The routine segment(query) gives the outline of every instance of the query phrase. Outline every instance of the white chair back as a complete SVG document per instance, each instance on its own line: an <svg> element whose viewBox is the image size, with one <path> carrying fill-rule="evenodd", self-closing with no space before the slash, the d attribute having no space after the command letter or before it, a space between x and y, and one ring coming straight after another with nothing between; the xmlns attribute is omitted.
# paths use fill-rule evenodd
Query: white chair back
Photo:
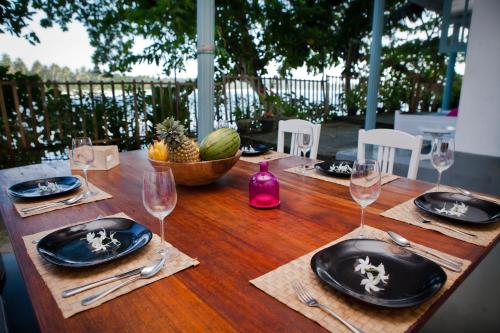
<svg viewBox="0 0 500 333"><path fill-rule="evenodd" d="M290 119L292 120L279 121L278 131L277 152L284 152L284 148L285 132L292 133L290 153L291 155L300 156L301 154L300 150L297 143L297 136L300 131L305 129L312 128L313 138L313 144L311 148L309 157L316 160L318 151L321 128L321 124L313 124L307 121L298 119Z"/></svg>
<svg viewBox="0 0 500 333"><path fill-rule="evenodd" d="M378 152L377 159L382 173L393 174L393 169L396 149L400 149L411 150L411 155L407 177L410 179L416 179L420 160L420 156L422 145L422 135L417 135L415 136L398 130L386 129L375 129L366 131L361 129L358 136L358 148L357 159L365 159L365 148L367 144L378 146Z"/></svg>

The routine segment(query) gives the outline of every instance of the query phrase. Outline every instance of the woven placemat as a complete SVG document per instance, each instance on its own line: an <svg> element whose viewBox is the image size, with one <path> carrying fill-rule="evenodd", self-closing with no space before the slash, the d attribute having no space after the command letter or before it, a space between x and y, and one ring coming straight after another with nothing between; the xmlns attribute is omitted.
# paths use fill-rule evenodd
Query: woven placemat
<svg viewBox="0 0 500 333"><path fill-rule="evenodd" d="M437 231L450 237L462 240L474 244L482 246L487 246L496 239L500 232L500 223L495 223L477 226L461 223L454 223L424 212L417 208L413 202L415 198L413 198L381 213L381 215L387 217L423 228ZM459 230L477 235L477 238L468 237L439 226L440 224L447 225ZM445 186L440 186L440 191L460 193L456 189ZM500 200L485 196L475 195L484 199L500 203ZM422 217L433 222L435 225L421 223ZM437 191L433 188L427 192Z"/></svg>
<svg viewBox="0 0 500 333"><path fill-rule="evenodd" d="M174 274L189 267L199 265L198 261L188 256L167 242L168 250L173 254L159 273L148 279L140 279L92 304L87 306L81 306L81 300L119 283L115 282L92 289L67 298L62 298L62 292L67 289L87 284L108 277L150 264L160 258L156 250L160 243L160 239L155 233L149 244L139 251L120 259L99 266L83 269L62 268L49 263L39 256L34 242L58 229L54 229L22 237L28 253L38 272L49 289L64 317L68 318L78 313L98 306L103 303L130 292L136 289ZM111 216L129 218L126 214L120 213ZM71 225L83 223L79 222Z"/></svg>
<svg viewBox="0 0 500 333"><path fill-rule="evenodd" d="M270 150L272 151L269 151L264 154L256 156L242 156L241 155L240 160L247 162L258 164L261 162L266 161L270 161L285 158L292 156L291 155L274 151Z"/></svg>
<svg viewBox="0 0 500 333"><path fill-rule="evenodd" d="M309 263L313 254L324 248L347 239L354 238L358 232L358 228L348 234L320 248L294 260L268 273L250 281L255 286L296 311L313 320L331 332L350 332L343 324L320 309L309 307L299 301L293 289L292 283L296 280L300 281L304 286L319 302L328 306L349 322L365 332L382 333L406 332L443 293L450 288L462 273L458 273L445 270L447 277L447 281L440 291L429 300L418 306L407 308L386 308L365 304L324 285L313 273ZM365 225L368 238L387 239L385 232ZM463 260L464 270L470 265L469 261ZM450 258L459 259L449 255L445 255Z"/></svg>
<svg viewBox="0 0 500 333"><path fill-rule="evenodd" d="M16 209L22 218L45 213L52 211L66 208L102 200L112 198L112 196L91 183L88 183L90 191L95 193L95 194L76 203L72 205L62 205L42 210L32 211L27 213L23 213L20 209L34 207L40 205L59 201L73 197L77 195L86 191L85 182L82 176L75 176L81 181L82 185L77 191L74 191L63 196L59 196L55 198L48 200L27 201L21 200L16 200L13 202Z"/></svg>
<svg viewBox="0 0 500 333"><path fill-rule="evenodd" d="M290 168L284 170L284 171L297 174L330 182L340 185L350 187L350 177L344 178L338 178L325 175L313 168L305 171L303 174L302 166L298 166ZM390 182L400 178L400 176L389 174L382 174L381 184L383 185Z"/></svg>

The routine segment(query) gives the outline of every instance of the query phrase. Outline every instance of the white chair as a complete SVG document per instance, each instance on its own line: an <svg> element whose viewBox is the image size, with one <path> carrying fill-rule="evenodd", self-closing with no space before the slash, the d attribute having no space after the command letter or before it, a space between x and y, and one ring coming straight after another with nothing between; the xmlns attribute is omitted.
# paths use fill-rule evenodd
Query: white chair
<svg viewBox="0 0 500 333"><path fill-rule="evenodd" d="M291 155L300 156L301 154L300 150L297 143L297 135L302 129L312 128L313 138L313 144L311 148L309 157L312 159L316 159L319 145L319 141L321 129L321 124L313 124L307 121L298 119L290 119L292 120L279 121L278 131L277 152L284 152L284 146L285 132L292 133L290 152Z"/></svg>
<svg viewBox="0 0 500 333"><path fill-rule="evenodd" d="M420 156L422 145L422 135L417 135L415 136L398 130L386 129L375 129L366 131L361 129L358 136L358 146L357 159L365 159L365 148L367 144L378 146L378 152L377 159L382 173L387 173L392 174L393 170L396 148L399 149L411 150L411 155L407 177L410 179L416 179L418 169L420 160Z"/></svg>

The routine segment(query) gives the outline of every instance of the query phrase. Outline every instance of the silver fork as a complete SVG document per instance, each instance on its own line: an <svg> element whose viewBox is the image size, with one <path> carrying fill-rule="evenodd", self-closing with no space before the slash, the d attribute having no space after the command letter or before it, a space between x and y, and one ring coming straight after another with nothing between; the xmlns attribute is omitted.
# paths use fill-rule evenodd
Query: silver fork
<svg viewBox="0 0 500 333"><path fill-rule="evenodd" d="M468 237L475 238L479 237L476 234L470 233L456 229L452 227L439 223L432 222L432 221L427 219L421 215L422 214L416 213L420 216L421 220L420 222L425 224L429 224L455 232Z"/></svg>
<svg viewBox="0 0 500 333"><path fill-rule="evenodd" d="M86 198L86 197L85 193L81 193L79 194L74 196L70 198L51 203L41 205L33 207L23 208L20 210L25 213L38 210L43 210L49 208L58 206L63 205L71 205L76 203Z"/></svg>
<svg viewBox="0 0 500 333"><path fill-rule="evenodd" d="M312 296L309 293L299 281L295 280L292 285L297 296L301 302L311 307L317 307L331 315L338 320L352 331L356 333L365 333L344 319L328 307L320 303Z"/></svg>

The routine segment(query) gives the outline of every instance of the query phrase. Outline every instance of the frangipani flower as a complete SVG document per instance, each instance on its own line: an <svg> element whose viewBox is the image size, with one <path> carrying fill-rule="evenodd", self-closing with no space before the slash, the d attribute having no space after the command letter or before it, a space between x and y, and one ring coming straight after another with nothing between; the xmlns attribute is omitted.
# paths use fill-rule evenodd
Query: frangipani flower
<svg viewBox="0 0 500 333"><path fill-rule="evenodd" d="M367 292L371 293L372 290L376 292L377 292L384 289L377 287L377 285L380 281L378 274L377 277L374 277L372 273L368 272L367 275L368 278L364 279L361 281L361 285L364 285Z"/></svg>
<svg viewBox="0 0 500 333"><path fill-rule="evenodd" d="M114 236L116 232L110 233L109 239L106 235L106 231L107 230L103 229L98 232L97 238L95 234L96 233L92 232L87 233L85 238L82 238L82 240L86 240L89 245L93 248L92 252L96 252L108 250L107 249L112 246L120 246L121 244Z"/></svg>
<svg viewBox="0 0 500 333"><path fill-rule="evenodd" d="M450 210L446 209L446 203L444 203L443 208L437 209L439 208L435 208L435 209L438 213L445 214L451 216L455 216L459 217L467 213L468 208L469 207L462 202L461 203L455 202Z"/></svg>
<svg viewBox="0 0 500 333"><path fill-rule="evenodd" d="M359 264L355 266L355 271L360 271L364 275L368 277L361 280L361 285L363 285L368 293L370 293L373 291L377 292L384 289L377 286L380 282L387 284L389 279L389 274L386 274L384 265L381 263L377 266L370 264L370 258L367 256L364 260L360 258L358 260Z"/></svg>
<svg viewBox="0 0 500 333"><path fill-rule="evenodd" d="M356 266L355 267L355 271L359 271L360 270L363 275L365 274L367 269L371 268L372 265L369 262L369 257L367 256L365 260L361 259L362 258L358 259L359 264Z"/></svg>

